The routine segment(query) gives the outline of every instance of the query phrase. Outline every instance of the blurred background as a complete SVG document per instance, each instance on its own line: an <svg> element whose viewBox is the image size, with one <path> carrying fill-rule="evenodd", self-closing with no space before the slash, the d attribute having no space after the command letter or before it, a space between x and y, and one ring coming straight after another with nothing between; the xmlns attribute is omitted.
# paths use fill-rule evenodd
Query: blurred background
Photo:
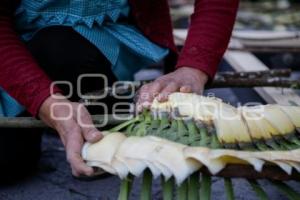
<svg viewBox="0 0 300 200"><path fill-rule="evenodd" d="M300 61L300 41L299 37L300 25L300 0L241 0L233 37L238 39L243 43L244 47L250 50L270 68L283 68L288 67L299 71ZM169 0L172 10L172 15L174 23L174 28L179 29L187 28L189 24L189 16L193 11L193 0Z"/></svg>

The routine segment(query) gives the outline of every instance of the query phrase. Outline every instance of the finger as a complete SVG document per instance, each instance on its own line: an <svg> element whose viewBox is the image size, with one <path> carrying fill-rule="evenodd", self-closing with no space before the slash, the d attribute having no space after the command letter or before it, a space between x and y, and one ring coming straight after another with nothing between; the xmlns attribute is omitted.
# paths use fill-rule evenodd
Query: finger
<svg viewBox="0 0 300 200"><path fill-rule="evenodd" d="M84 139L88 142L90 143L94 143L97 142L103 138L103 137L102 133L95 128L96 127L81 127Z"/></svg>
<svg viewBox="0 0 300 200"><path fill-rule="evenodd" d="M191 93L192 91L192 87L190 85L187 85L180 87L180 92L187 93Z"/></svg>
<svg viewBox="0 0 300 200"><path fill-rule="evenodd" d="M97 130L94 124L93 123L91 116L83 104L80 104L78 110L77 116L78 120L77 120L82 132L84 138L87 142L94 143L100 140L103 136L101 132Z"/></svg>
<svg viewBox="0 0 300 200"><path fill-rule="evenodd" d="M179 90L179 86L176 82L172 82L170 83L162 90L157 99L159 100L157 101L163 102L168 100L168 97L170 94Z"/></svg>
<svg viewBox="0 0 300 200"><path fill-rule="evenodd" d="M139 94L138 105L147 106L147 104L152 103L152 102L154 99L160 92L164 86L166 84L162 81L154 81L154 82L143 86L140 91Z"/></svg>
<svg viewBox="0 0 300 200"><path fill-rule="evenodd" d="M204 87L203 86L195 85L192 87L192 92L193 92L200 95L202 94L204 89L203 90Z"/></svg>
<svg viewBox="0 0 300 200"><path fill-rule="evenodd" d="M84 175L87 176L91 176L95 173L94 172L93 168L87 166L84 162L79 154L73 154L75 155L70 155L69 163L70 163L72 171L72 174L77 177Z"/></svg>
<svg viewBox="0 0 300 200"><path fill-rule="evenodd" d="M81 134L81 130L79 126L75 126L67 135L67 137L66 142L67 140L66 147L67 159L71 166L73 175L76 176L84 175L91 176L93 173L93 169L85 164L81 156L81 151L83 144L83 138Z"/></svg>
<svg viewBox="0 0 300 200"><path fill-rule="evenodd" d="M139 101L136 105L136 109L137 113L141 113L144 109L149 109L150 108L152 104L149 102L140 102L139 104Z"/></svg>
<svg viewBox="0 0 300 200"><path fill-rule="evenodd" d="M158 94L161 90L163 86L161 82L157 81L154 82L149 84L148 84L142 87L139 94L139 99L138 103L150 102L154 101L153 100Z"/></svg>

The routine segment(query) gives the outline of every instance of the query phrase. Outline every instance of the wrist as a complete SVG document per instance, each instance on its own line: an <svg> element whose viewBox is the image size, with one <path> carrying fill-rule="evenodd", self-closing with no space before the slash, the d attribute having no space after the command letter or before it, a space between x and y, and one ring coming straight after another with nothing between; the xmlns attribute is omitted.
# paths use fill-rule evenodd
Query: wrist
<svg viewBox="0 0 300 200"><path fill-rule="evenodd" d="M177 71L184 71L189 72L189 73L197 78L201 84L205 85L208 81L209 80L209 76L204 72L199 69L195 69L197 68L183 66L183 67L178 68Z"/></svg>
<svg viewBox="0 0 300 200"><path fill-rule="evenodd" d="M56 93L54 97L54 95L49 96L41 105L38 114L39 118L40 118L45 122L52 127L53 127L53 124L49 122L51 118L51 110L53 105L57 103L67 103L68 101L62 94L58 93Z"/></svg>

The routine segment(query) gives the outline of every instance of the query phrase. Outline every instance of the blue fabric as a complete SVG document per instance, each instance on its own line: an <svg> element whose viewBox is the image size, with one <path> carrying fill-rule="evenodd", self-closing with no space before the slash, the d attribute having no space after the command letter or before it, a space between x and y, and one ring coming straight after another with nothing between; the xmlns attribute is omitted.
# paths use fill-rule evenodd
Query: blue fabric
<svg viewBox="0 0 300 200"><path fill-rule="evenodd" d="M99 49L107 58L111 62L113 71L120 80L132 80L134 72L142 68L158 62L164 58L167 54L168 50L160 47L146 39L135 27L128 24L122 24L117 22L120 17L128 17L130 9L127 0L22 0L20 6L16 12L17 29L21 32L24 40L30 40L36 32L45 27L56 25L70 26L76 31L87 39ZM119 61L120 58L124 58L123 53L127 56L125 59L131 59L131 64L136 62L140 65L136 67L130 66L122 66L128 62ZM123 68L130 71L123 75ZM122 46L124 51L119 51Z"/></svg>
<svg viewBox="0 0 300 200"><path fill-rule="evenodd" d="M143 36L138 29L131 25L127 24L118 23L119 17L128 17L130 9L127 0L22 0L20 5L16 12L16 26L25 41L30 40L36 32L46 27L57 25L67 26L71 27L97 47L106 57L112 65L112 69L114 73L119 80L132 80L134 73L143 68L161 61L168 53L168 49L163 48L153 43ZM0 115L9 116L13 116L19 114L23 109L20 105L0 88Z"/></svg>
<svg viewBox="0 0 300 200"><path fill-rule="evenodd" d="M18 102L9 95L0 87L0 117L12 117L17 115L21 113L24 109Z"/></svg>

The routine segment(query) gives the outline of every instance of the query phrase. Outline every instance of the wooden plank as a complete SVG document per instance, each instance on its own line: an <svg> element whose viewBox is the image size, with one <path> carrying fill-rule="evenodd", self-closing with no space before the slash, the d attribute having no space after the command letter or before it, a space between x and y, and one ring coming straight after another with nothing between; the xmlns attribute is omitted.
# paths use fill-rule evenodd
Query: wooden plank
<svg viewBox="0 0 300 200"><path fill-rule="evenodd" d="M286 31L279 32L269 31L246 31L234 30L232 36L233 39L238 39L238 40L243 46L248 47L262 47L293 48L300 48L300 33L298 32ZM185 29L175 29L173 35L174 33L175 43L178 45L183 45L187 35L187 30ZM238 47L233 43L230 43L228 47L236 48Z"/></svg>
<svg viewBox="0 0 300 200"><path fill-rule="evenodd" d="M298 38L294 38L296 39L286 39L270 40L266 39L265 41L263 40L257 39L259 40L253 40L245 39L241 40L242 44L246 46L247 47L266 47L283 48L300 48L300 39Z"/></svg>
<svg viewBox="0 0 300 200"><path fill-rule="evenodd" d="M174 29L173 34L175 42L176 45L181 46L183 45L186 39L187 35L187 30L185 29Z"/></svg>
<svg viewBox="0 0 300 200"><path fill-rule="evenodd" d="M275 40L292 39L299 38L300 34L298 31L270 31L246 30L248 31L240 30L235 30L237 31L233 31L232 37L237 39L256 40Z"/></svg>
<svg viewBox="0 0 300 200"><path fill-rule="evenodd" d="M269 68L265 65L257 58L251 53L247 52L235 51L227 51L224 57L227 62L237 71L253 71L268 70ZM268 87L264 87L262 88L254 88L266 102L271 103L277 103L283 105L290 105L295 104L300 105L300 97L291 89L274 88ZM240 43L237 41L233 41L237 44ZM251 66L251 68L248 67Z"/></svg>

